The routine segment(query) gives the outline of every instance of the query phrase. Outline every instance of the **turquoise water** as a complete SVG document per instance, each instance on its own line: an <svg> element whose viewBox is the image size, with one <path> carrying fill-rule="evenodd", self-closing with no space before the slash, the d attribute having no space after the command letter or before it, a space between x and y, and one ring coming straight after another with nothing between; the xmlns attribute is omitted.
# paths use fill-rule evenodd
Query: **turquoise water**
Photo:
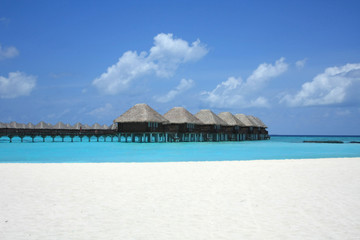
<svg viewBox="0 0 360 240"><path fill-rule="evenodd" d="M318 158L343 157L360 157L360 144L351 144L350 141L360 141L360 137L350 137L328 136L324 137L314 136L272 136L271 140L261 141L204 143L131 143L105 142L87 142L76 142L72 143L66 138L64 143L59 139L54 143L50 142L50 137L44 144L40 138L34 143L30 142L30 139L25 139L25 143L21 143L15 138L13 143L8 143L8 139L4 138L0 139L0 162L5 163L15 162L38 163L88 162L165 162L188 161L207 161L230 160L283 159ZM344 141L344 144L331 144L303 143L302 140L333 140Z"/></svg>

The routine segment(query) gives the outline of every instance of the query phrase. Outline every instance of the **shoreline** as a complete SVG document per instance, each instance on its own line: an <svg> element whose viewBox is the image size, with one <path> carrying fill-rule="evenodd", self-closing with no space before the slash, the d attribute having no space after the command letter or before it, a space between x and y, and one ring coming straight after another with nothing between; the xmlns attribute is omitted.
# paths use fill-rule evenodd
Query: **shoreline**
<svg viewBox="0 0 360 240"><path fill-rule="evenodd" d="M312 159L227 161L116 163L8 163L0 164L0 187L2 194L0 201L0 239L221 239L356 239L360 234L360 157L354 158L324 158Z"/></svg>
<svg viewBox="0 0 360 240"><path fill-rule="evenodd" d="M208 163L212 163L216 162L220 163L241 162L266 161L285 161L318 160L325 160L346 159L359 159L360 162L360 156L356 157L339 157L321 158L323 157L317 158L298 158L276 159L259 159L237 160L212 160L206 161L202 160L196 161L192 160L188 161L158 161L134 162L128 161L130 162L111 162L113 161L105 162L0 162L0 166L2 164L35 164L33 165L40 164L150 164L165 163L163 164L170 163L202 163L200 162Z"/></svg>

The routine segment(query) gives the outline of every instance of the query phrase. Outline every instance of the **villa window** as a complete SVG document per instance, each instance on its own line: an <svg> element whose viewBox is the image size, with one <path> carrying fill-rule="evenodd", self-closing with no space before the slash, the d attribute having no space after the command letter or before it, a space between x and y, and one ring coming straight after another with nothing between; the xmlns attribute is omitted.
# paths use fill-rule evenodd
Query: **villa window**
<svg viewBox="0 0 360 240"><path fill-rule="evenodd" d="M214 128L216 130L220 130L221 128L221 126L219 125L215 125Z"/></svg>
<svg viewBox="0 0 360 240"><path fill-rule="evenodd" d="M190 129L194 129L194 124L187 124L187 128Z"/></svg>
<svg viewBox="0 0 360 240"><path fill-rule="evenodd" d="M157 128L158 127L158 123L156 122L148 122L148 127L151 128Z"/></svg>

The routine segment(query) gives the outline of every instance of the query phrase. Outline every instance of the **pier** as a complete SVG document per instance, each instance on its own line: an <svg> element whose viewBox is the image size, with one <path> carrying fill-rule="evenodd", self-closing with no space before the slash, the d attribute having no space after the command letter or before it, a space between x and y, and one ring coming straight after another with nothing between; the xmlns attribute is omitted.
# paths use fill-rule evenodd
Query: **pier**
<svg viewBox="0 0 360 240"><path fill-rule="evenodd" d="M96 123L91 126L79 123L72 125L60 122L54 125L49 124L42 121L35 125L31 123L26 124L14 122L8 123L0 123L0 138L6 138L12 143L14 138L20 138L20 142L24 142L24 138L30 138L32 142L36 142L35 139L40 138L44 142L48 142L46 139L50 138L50 142L64 142L67 137L72 143L75 139L79 141L97 142L101 141L105 142L148 143L187 142L211 142L234 141L261 140L269 139L267 127L261 120L253 116L247 116L243 114L236 114L234 115L229 112L224 112L217 115L210 110L201 110L197 114L193 115L184 108L180 107L175 107L163 115L160 114L146 104L137 104L116 119L113 124L109 126Z"/></svg>

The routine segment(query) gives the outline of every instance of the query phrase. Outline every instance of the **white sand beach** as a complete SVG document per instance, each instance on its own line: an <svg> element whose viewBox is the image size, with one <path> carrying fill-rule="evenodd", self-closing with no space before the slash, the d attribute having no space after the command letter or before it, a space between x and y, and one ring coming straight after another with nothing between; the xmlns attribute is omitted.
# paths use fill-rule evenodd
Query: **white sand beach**
<svg viewBox="0 0 360 240"><path fill-rule="evenodd" d="M55 164L0 164L0 240L27 239L145 239L197 239L360 239L360 158L340 158L335 159L280 160L250 161L210 162L152 163L77 163Z"/></svg>

